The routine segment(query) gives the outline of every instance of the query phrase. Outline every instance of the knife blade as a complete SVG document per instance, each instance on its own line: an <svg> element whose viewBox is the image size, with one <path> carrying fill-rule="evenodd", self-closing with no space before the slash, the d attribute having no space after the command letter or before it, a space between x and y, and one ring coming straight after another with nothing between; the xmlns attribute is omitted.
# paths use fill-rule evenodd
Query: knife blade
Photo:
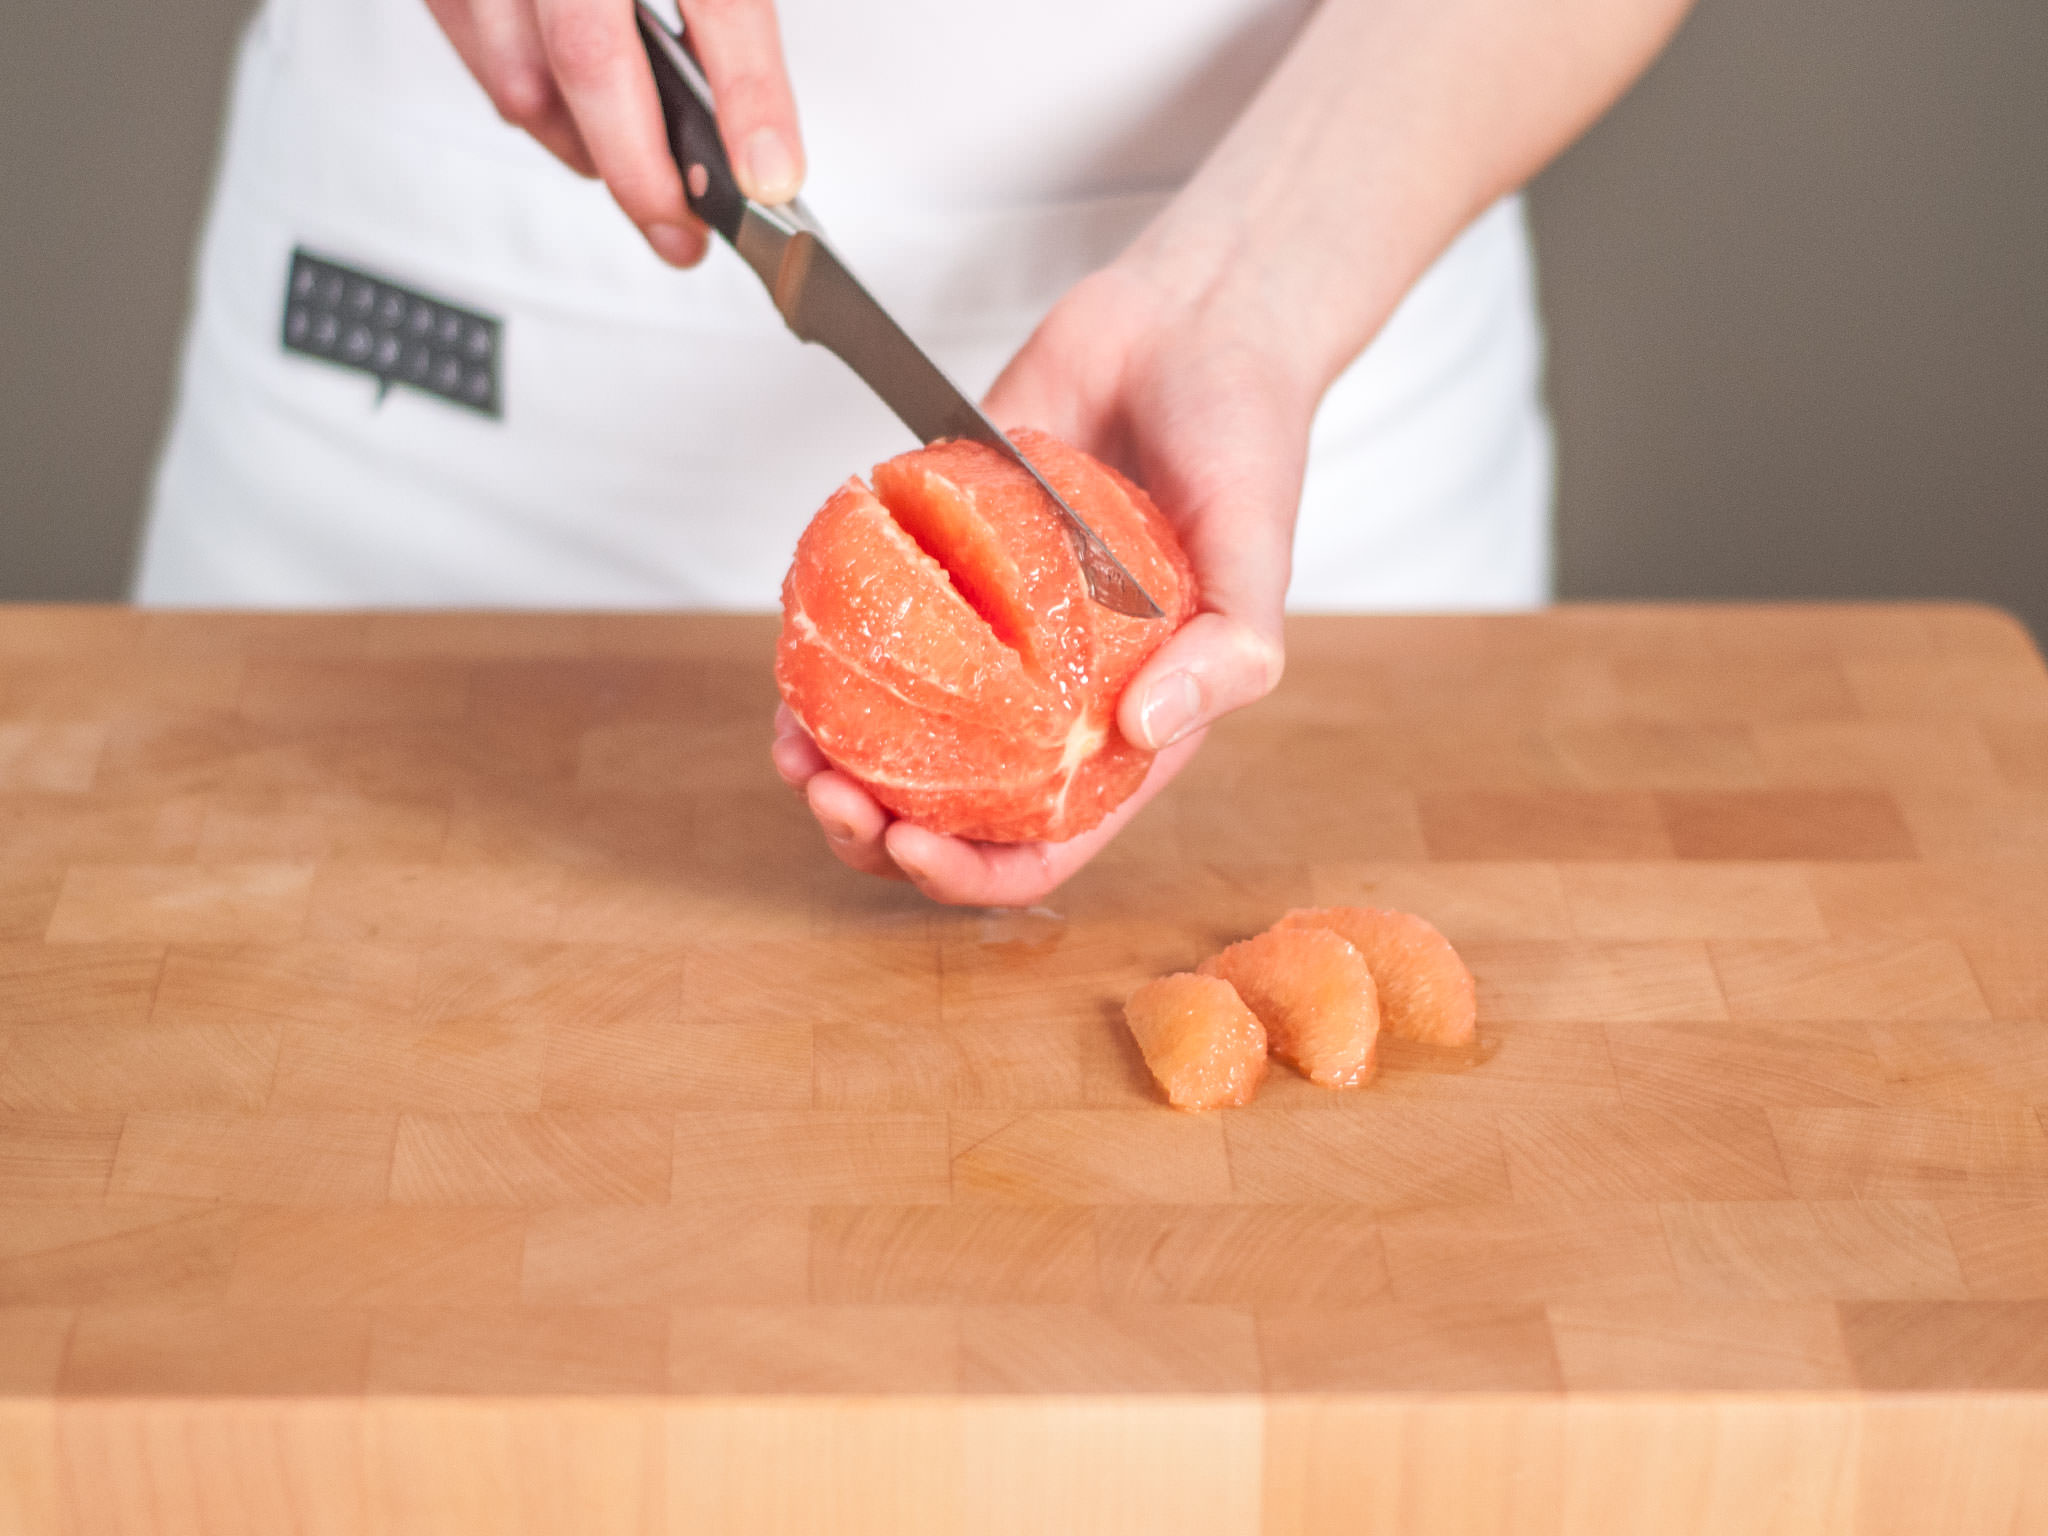
<svg viewBox="0 0 2048 1536"><path fill-rule="evenodd" d="M802 340L824 346L848 364L923 443L966 438L989 446L1029 473L1051 500L1068 531L1091 599L1113 611L1137 618L1161 618L1162 610L1099 536L1018 449L947 377L845 265L799 198L780 205L762 205L741 194L720 139L708 81L681 37L641 0L636 0L637 19L660 95L669 142L683 175L691 210L731 245L763 282L789 329Z"/></svg>

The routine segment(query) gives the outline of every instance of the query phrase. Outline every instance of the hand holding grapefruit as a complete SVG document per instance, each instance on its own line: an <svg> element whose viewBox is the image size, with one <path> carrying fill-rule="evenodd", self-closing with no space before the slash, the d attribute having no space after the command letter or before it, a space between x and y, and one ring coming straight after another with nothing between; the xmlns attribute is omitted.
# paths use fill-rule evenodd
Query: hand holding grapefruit
<svg viewBox="0 0 2048 1536"><path fill-rule="evenodd" d="M775 666L782 698L826 759L892 813L938 833L992 842L1063 841L1096 826L1142 783L1153 756L1129 743L1116 728L1117 698L1143 663L1195 610L1196 580L1172 529L1142 490L1093 458L1045 434L1026 430L1013 439L1067 502L1087 520L1165 612L1158 620L1131 619L1092 602L1062 521L1032 477L984 444L947 441L878 465L871 486L852 479L831 497L803 534L783 589L784 618Z"/></svg>

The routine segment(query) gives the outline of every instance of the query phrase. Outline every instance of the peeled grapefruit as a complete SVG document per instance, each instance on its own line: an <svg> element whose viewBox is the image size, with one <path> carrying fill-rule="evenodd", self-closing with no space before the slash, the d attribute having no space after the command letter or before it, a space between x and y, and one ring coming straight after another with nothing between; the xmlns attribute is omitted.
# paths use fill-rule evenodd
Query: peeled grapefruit
<svg viewBox="0 0 2048 1536"><path fill-rule="evenodd" d="M1359 951L1334 932L1320 928L1276 928L1224 949L1198 966L1199 973L1228 981L1265 1028L1272 1053L1296 1066L1311 1081L1329 1087L1353 1087L1367 1082L1375 1071L1379 1013L1375 983Z"/></svg>
<svg viewBox="0 0 2048 1536"><path fill-rule="evenodd" d="M1476 999L1474 978L1447 939L1425 918L1397 910L1355 907L1289 910L1275 926L1277 930L1326 929L1337 933L1360 952L1376 983L1382 1023L1397 1038L1444 1046L1467 1045L1476 1035Z"/></svg>
<svg viewBox="0 0 2048 1536"><path fill-rule="evenodd" d="M1117 698L1145 659L1193 612L1197 586L1170 527L1141 488L1048 433L1014 433L1015 444L1097 532L1165 612L1163 618L1139 621L1090 601L1072 545L1049 499L1026 472L986 445L955 440L905 454L875 468L872 487L854 478L834 493L804 532L783 588L784 614L775 670L782 696L826 757L895 814L938 832L990 841L1064 840L1096 825L1140 785L1151 759L1116 730Z"/></svg>
<svg viewBox="0 0 2048 1536"><path fill-rule="evenodd" d="M1174 1108L1197 1110L1249 1103L1267 1070L1267 1036L1265 1030L1228 982L1212 977L1178 972L1140 985L1125 1003L1125 1017L1149 1068Z"/></svg>

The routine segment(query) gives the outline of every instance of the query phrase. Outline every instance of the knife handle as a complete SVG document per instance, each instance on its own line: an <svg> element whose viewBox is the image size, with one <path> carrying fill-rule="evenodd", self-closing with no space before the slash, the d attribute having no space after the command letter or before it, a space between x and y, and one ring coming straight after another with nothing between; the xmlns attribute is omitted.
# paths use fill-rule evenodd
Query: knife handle
<svg viewBox="0 0 2048 1536"><path fill-rule="evenodd" d="M722 140L707 84L685 45L641 0L636 5L636 15L661 102L669 144L683 178L690 211L730 242L737 238L745 205Z"/></svg>

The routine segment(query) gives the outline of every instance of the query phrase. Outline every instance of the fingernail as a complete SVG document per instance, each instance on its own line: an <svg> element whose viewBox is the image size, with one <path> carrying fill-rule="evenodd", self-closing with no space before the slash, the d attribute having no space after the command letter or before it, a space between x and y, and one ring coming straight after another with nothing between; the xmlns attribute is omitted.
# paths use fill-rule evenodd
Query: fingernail
<svg viewBox="0 0 2048 1536"><path fill-rule="evenodd" d="M1139 724L1147 746L1155 752L1184 737L1197 725L1201 708L1201 690L1192 675L1184 671L1172 673L1151 685L1140 709Z"/></svg>
<svg viewBox="0 0 2048 1536"><path fill-rule="evenodd" d="M696 249L686 230L679 225L664 223L648 225L645 232L648 242L665 261L676 266L688 265L696 256Z"/></svg>
<svg viewBox="0 0 2048 1536"><path fill-rule="evenodd" d="M797 193L798 172L795 159L776 130L764 127L755 131L744 147L742 159L751 195L758 201L773 204L785 202Z"/></svg>
<svg viewBox="0 0 2048 1536"><path fill-rule="evenodd" d="M821 826L828 839L837 842L851 841L855 835L854 829L848 824L833 818L821 818Z"/></svg>

